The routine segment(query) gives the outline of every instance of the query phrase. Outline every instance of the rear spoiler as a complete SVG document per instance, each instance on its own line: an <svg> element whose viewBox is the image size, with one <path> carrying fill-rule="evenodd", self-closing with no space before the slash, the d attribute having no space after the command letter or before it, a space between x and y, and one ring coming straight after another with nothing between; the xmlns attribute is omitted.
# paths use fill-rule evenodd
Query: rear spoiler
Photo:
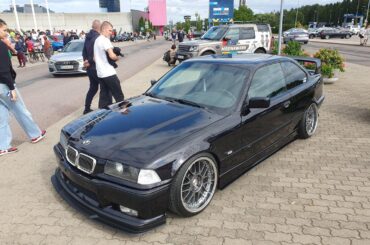
<svg viewBox="0 0 370 245"><path fill-rule="evenodd" d="M299 56L288 56L291 58L295 60L302 66L307 70L312 71L316 74L321 74L321 60L316 58L307 57Z"/></svg>

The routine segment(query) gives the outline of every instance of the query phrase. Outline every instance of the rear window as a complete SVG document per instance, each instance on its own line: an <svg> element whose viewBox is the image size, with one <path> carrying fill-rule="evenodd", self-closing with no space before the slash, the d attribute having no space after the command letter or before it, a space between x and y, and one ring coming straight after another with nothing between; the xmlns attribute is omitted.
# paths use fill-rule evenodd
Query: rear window
<svg viewBox="0 0 370 245"><path fill-rule="evenodd" d="M264 24L257 24L257 30L260 32L269 32L270 30L268 25Z"/></svg>

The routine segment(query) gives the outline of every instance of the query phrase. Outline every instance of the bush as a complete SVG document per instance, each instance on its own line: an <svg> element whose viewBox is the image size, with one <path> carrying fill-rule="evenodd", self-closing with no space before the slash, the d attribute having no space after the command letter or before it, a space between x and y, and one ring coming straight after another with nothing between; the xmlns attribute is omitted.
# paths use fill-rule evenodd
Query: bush
<svg viewBox="0 0 370 245"><path fill-rule="evenodd" d="M282 51L282 53L283 53L290 56L304 56L304 52L300 43L296 41L289 41L288 43Z"/></svg>
<svg viewBox="0 0 370 245"><path fill-rule="evenodd" d="M314 57L320 59L322 63L321 72L322 70L322 75L326 77L331 78L334 76L334 71L337 70L344 72L344 59L337 50L331 49L321 49L316 53L315 52Z"/></svg>

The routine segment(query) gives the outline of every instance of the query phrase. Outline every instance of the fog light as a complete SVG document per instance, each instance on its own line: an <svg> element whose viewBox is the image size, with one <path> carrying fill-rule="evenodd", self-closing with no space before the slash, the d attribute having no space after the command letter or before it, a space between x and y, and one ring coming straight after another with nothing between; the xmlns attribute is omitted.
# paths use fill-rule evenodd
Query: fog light
<svg viewBox="0 0 370 245"><path fill-rule="evenodd" d="M121 205L118 207L120 207L120 211L128 215L137 217L138 215L138 211L125 207Z"/></svg>

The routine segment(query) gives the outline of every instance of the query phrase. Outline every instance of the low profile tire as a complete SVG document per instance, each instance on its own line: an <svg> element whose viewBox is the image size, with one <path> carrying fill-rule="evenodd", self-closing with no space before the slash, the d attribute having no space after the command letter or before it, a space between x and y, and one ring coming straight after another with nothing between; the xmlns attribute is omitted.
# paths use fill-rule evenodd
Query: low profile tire
<svg viewBox="0 0 370 245"><path fill-rule="evenodd" d="M349 39L351 36L347 34L345 37L347 39Z"/></svg>
<svg viewBox="0 0 370 245"><path fill-rule="evenodd" d="M187 160L177 173L172 182L170 190L170 207L171 211L181 216L186 217L193 216L203 211L211 201L215 193L218 179L218 172L215 159L209 153L201 153Z"/></svg>
<svg viewBox="0 0 370 245"><path fill-rule="evenodd" d="M304 113L303 117L299 125L298 131L300 138L305 139L306 139L312 136L316 131L318 123L318 109L316 104L312 103Z"/></svg>

